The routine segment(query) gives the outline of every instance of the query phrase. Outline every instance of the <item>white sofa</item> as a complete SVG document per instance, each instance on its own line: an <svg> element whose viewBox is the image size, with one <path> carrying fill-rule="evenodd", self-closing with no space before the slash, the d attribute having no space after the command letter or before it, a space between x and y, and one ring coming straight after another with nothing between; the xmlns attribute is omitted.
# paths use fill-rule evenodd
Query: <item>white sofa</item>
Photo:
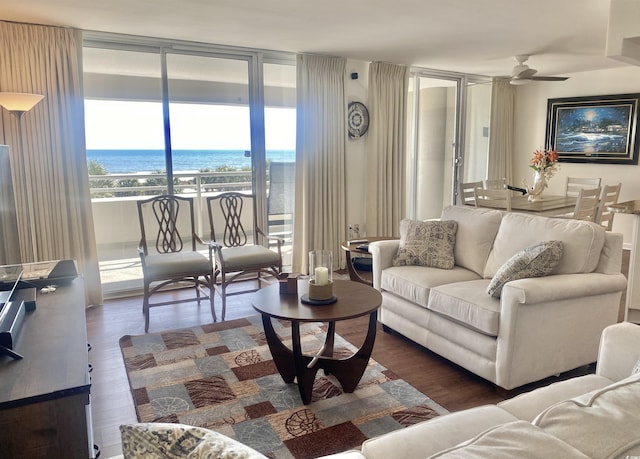
<svg viewBox="0 0 640 459"><path fill-rule="evenodd" d="M617 322L621 296L626 287L626 278L621 273L622 235L608 232L598 225L588 222L450 205L443 210L440 221L453 220L457 222L454 251L455 265L452 270L421 266L393 266L392 262L401 242L397 240L373 242L368 246L373 258L373 286L381 291L383 299L379 319L386 329L390 328L455 363L507 390L582 366L595 361L601 332L606 326ZM487 294L487 288L496 272L516 253L537 243L549 240L563 241L563 254L558 264L548 276L514 280L505 284L499 299Z"/></svg>
<svg viewBox="0 0 640 459"><path fill-rule="evenodd" d="M350 451L325 457L324 459L358 459L493 458L543 459L554 458L612 458L627 459L640 456L640 325L621 323L607 327L601 336L596 372L549 385L504 401L496 405L486 405L445 415L364 441L359 451ZM266 459L261 454L221 434L203 429L173 424L139 424L123 427L123 446L129 458L161 457L160 452L166 451L169 443L179 443L187 430L202 441L189 441L190 452L182 457L224 457Z"/></svg>

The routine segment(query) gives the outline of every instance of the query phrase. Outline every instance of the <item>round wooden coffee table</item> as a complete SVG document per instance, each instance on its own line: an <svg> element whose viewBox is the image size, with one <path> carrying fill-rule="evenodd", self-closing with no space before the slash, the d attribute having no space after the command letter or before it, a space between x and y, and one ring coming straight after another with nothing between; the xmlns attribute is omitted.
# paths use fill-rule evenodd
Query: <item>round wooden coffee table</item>
<svg viewBox="0 0 640 459"><path fill-rule="evenodd" d="M354 392L367 366L375 340L377 320L377 310L382 300L380 292L362 283L344 280L334 280L334 294L337 298L337 302L327 305L308 305L301 302L300 297L307 292L307 280L303 279L298 282L298 295L281 294L277 283L256 292L252 303L254 308L261 313L267 342L277 368L286 383L293 383L296 378L303 404L311 403L313 385L317 371L322 368L326 374L333 374L347 393ZM367 335L360 349L347 359L333 359L333 351L336 322L362 316L369 313L369 322ZM328 327L324 344L318 352L312 356L303 354L300 339L300 326L301 322L328 322ZM277 335L271 322L271 318L292 321L292 349L288 348Z"/></svg>

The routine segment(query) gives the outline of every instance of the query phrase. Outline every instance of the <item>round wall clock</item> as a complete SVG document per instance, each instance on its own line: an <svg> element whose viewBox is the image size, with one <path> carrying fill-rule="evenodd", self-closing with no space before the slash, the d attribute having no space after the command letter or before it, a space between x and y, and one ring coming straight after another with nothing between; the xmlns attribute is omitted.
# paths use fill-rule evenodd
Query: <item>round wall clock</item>
<svg viewBox="0 0 640 459"><path fill-rule="evenodd" d="M367 132L369 125L369 114L365 105L359 102L351 102L348 106L348 130L349 138L356 139L362 136Z"/></svg>

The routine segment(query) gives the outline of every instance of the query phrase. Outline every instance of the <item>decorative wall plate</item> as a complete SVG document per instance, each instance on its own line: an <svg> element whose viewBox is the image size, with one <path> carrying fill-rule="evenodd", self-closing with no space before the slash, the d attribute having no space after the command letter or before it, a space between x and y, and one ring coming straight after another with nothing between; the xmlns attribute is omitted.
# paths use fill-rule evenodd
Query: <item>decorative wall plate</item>
<svg viewBox="0 0 640 459"><path fill-rule="evenodd" d="M360 102L351 102L348 106L348 130L349 138L356 139L362 136L367 132L369 125L369 113L365 105Z"/></svg>

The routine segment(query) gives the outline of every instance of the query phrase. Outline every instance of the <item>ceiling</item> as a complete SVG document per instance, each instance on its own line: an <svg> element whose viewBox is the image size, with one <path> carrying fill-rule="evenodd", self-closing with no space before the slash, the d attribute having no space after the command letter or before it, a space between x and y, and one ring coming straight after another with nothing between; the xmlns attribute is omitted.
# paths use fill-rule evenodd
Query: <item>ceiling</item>
<svg viewBox="0 0 640 459"><path fill-rule="evenodd" d="M278 0L0 0L0 19L13 21L75 27L80 29L284 51L338 55L360 61L382 61L457 72L491 76L508 75L515 63L513 55L530 54L529 66L538 69L540 75L553 75L624 66L623 62L605 57L609 4L608 0L328 0L320 1Z"/></svg>

